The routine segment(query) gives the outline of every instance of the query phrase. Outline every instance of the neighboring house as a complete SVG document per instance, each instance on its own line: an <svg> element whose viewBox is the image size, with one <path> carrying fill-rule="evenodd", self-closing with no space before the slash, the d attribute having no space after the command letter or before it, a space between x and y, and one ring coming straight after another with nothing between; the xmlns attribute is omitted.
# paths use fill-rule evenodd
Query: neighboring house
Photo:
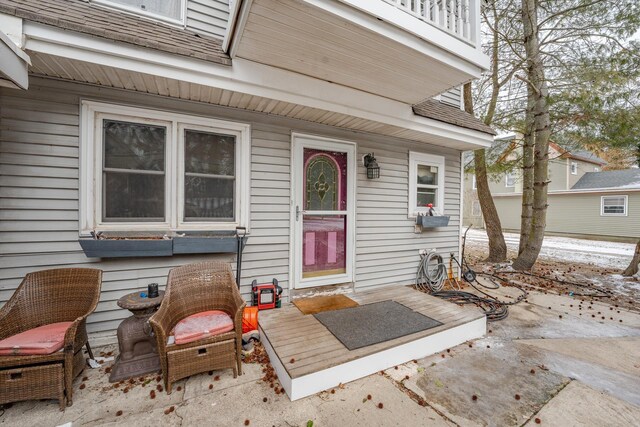
<svg viewBox="0 0 640 427"><path fill-rule="evenodd" d="M632 169L617 171L601 171L606 162L588 151L578 150L568 151L552 142L549 149L549 189L546 233L597 239L635 241L640 235L640 169ZM503 229L509 231L519 231L521 218L522 186L520 171L490 176L490 187ZM465 185L463 224L482 228L484 224L475 185L475 175L469 173L465 175ZM501 160L513 160L517 155L514 149L511 153L506 147ZM506 143L504 139L498 139L494 145Z"/></svg>
<svg viewBox="0 0 640 427"><path fill-rule="evenodd" d="M187 242L182 250L196 254L116 258L87 256L79 245L94 232L131 236L233 231L238 226L248 227L248 241L244 251L241 292L248 300L253 279L266 283L277 277L287 299L298 290L345 283L358 289L389 285L406 285L414 282L420 249L436 248L442 253L459 252L461 200L461 152L491 145L494 131L460 109L460 85L480 76L488 67L488 58L480 51L480 0L457 0L453 9L440 2L388 2L381 0L260 0L227 2L223 0L180 0L148 3L137 0L0 0L1 45L0 132L0 304L9 298L26 272L70 265L104 269L102 296L97 311L89 318L89 331L110 336L127 313L115 304L119 297L157 281L163 287L170 267L213 257L234 261L233 253L215 254ZM451 218L448 227L415 232L415 216L429 202ZM362 158L372 152L380 168L379 178L369 180Z"/></svg>

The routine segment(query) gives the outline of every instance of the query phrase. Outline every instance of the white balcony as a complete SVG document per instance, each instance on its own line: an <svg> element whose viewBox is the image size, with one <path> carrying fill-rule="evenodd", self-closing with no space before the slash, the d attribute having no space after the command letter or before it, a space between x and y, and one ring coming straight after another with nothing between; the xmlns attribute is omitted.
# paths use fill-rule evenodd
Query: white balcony
<svg viewBox="0 0 640 427"><path fill-rule="evenodd" d="M479 26L479 17L477 14L476 6L479 4L479 0L381 0L387 2L418 19L427 23L470 44L475 47L479 36L476 33Z"/></svg>
<svg viewBox="0 0 640 427"><path fill-rule="evenodd" d="M479 0L245 0L231 3L232 15L225 43L231 56L245 59L306 75L406 103L414 104L478 77L488 68L489 60L478 48L480 15Z"/></svg>

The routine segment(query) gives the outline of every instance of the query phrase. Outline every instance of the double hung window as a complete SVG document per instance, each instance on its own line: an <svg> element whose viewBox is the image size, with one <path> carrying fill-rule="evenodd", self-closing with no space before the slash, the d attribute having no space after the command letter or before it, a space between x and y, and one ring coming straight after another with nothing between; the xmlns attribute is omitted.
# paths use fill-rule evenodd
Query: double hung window
<svg viewBox="0 0 640 427"><path fill-rule="evenodd" d="M81 232L86 233L92 230L199 229L232 229L238 225L247 226L248 219L249 147L250 130L248 125L158 111L84 101L83 106L81 209Z"/></svg>
<svg viewBox="0 0 640 427"><path fill-rule="evenodd" d="M418 213L427 212L429 209L428 205L432 204L436 212L441 215L444 213L444 187L445 161L443 156L414 152L409 152L409 217L415 216Z"/></svg>

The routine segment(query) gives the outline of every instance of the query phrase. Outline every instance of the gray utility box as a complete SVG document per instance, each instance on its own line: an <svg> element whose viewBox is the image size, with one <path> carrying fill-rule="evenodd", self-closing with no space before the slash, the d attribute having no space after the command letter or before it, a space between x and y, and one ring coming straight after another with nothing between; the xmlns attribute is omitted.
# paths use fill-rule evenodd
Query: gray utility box
<svg viewBox="0 0 640 427"><path fill-rule="evenodd" d="M421 226L424 228L431 228L444 227L448 226L449 222L450 216L416 216L416 224Z"/></svg>

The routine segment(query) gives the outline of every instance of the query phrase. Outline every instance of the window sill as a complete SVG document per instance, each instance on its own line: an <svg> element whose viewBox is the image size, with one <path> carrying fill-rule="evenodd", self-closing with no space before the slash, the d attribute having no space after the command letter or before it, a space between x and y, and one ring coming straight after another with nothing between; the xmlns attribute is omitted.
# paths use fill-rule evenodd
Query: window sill
<svg viewBox="0 0 640 427"><path fill-rule="evenodd" d="M229 253L237 253L238 241L235 232L189 232L182 235L167 237L161 234L141 233L137 235L130 233L107 233L105 238L97 239L80 237L79 242L86 256L90 258L120 258L151 257L166 257L184 254ZM244 236L242 244L243 249L249 236Z"/></svg>

